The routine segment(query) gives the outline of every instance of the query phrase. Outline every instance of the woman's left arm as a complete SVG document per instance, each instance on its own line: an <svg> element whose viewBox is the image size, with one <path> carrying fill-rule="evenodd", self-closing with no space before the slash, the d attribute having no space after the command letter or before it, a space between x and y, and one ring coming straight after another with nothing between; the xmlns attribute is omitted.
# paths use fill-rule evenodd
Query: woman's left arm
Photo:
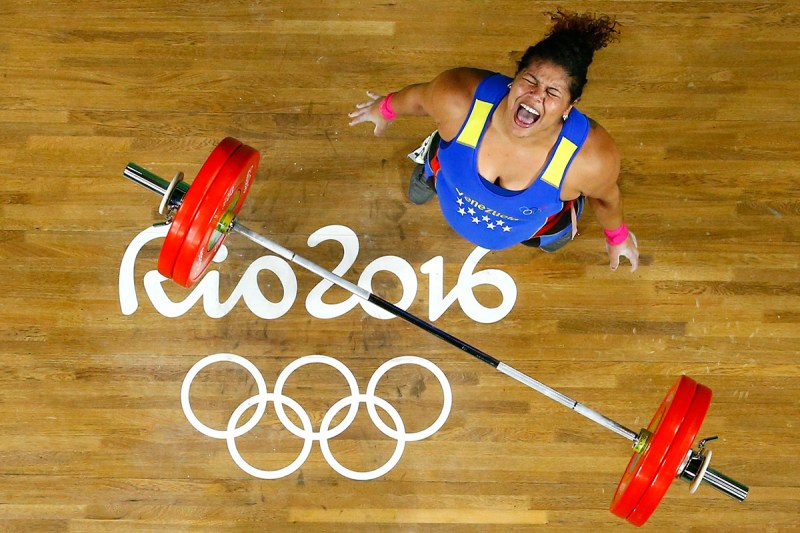
<svg viewBox="0 0 800 533"><path fill-rule="evenodd" d="M589 148L582 155L576 174L578 190L587 197L590 205L605 233L610 269L617 270L622 256L627 257L631 264L631 272L637 270L639 259L638 243L633 233L629 231L624 222L622 196L617 182L620 171L620 156L613 139L602 127L593 122L591 134L584 148Z"/></svg>

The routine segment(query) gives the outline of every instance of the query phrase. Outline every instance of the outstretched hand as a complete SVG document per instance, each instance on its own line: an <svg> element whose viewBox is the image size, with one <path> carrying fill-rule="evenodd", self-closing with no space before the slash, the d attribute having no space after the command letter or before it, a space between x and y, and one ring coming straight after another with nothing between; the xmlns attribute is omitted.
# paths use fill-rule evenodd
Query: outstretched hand
<svg viewBox="0 0 800 533"><path fill-rule="evenodd" d="M606 243L607 250L610 261L610 267L612 271L616 271L620 262L620 257L624 256L631 262L631 272L633 272L638 268L639 258L638 244L634 234L630 232L626 240L618 245L611 245Z"/></svg>
<svg viewBox="0 0 800 533"><path fill-rule="evenodd" d="M371 122L375 124L374 133L377 136L382 135L392 122L384 118L379 109L379 105L384 96L372 91L366 91L370 100L356 105L356 110L347 115L353 119L349 123L350 127L363 122Z"/></svg>

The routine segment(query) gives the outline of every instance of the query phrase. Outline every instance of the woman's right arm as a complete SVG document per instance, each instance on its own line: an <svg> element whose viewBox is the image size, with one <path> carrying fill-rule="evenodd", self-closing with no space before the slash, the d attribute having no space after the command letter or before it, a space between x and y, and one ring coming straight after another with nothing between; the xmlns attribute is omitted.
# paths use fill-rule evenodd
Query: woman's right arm
<svg viewBox="0 0 800 533"><path fill-rule="evenodd" d="M443 72L429 82L410 85L386 96L370 91L366 92L370 100L357 105L355 110L349 114L351 126L364 122L371 122L375 124L375 135L382 135L397 116L431 116L436 123L442 137L447 139L455 135L466 117L477 85L491 72L470 68L458 68ZM445 135L454 129L451 135Z"/></svg>

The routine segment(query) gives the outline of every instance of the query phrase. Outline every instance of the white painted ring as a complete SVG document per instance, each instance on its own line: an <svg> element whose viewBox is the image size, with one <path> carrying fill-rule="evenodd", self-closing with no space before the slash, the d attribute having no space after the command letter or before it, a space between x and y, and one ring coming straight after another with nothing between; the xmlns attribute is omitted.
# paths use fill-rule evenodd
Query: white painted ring
<svg viewBox="0 0 800 533"><path fill-rule="evenodd" d="M311 434L312 424L307 412L295 401L287 397L279 396L275 393L265 393L263 397L255 396L240 404L231 416L227 428L227 446L230 454L236 464L247 473L254 477L261 479L278 479L288 476L302 466L310 454L313 442L313 438L306 438L302 449L297 458L290 464L284 468L272 471L259 469L249 464L241 455L236 445L236 424L244 412L255 404L260 403L263 399L265 403L271 400L276 403L279 397L281 402L289 406L299 417L306 433Z"/></svg>
<svg viewBox="0 0 800 533"><path fill-rule="evenodd" d="M193 412L190 401L190 389L193 381L197 374L209 365L220 362L228 362L240 365L252 375L256 382L258 389L258 394L253 397L258 399L258 404L250 420L238 429L234 428L232 436L237 437L246 433L258 424L266 409L267 403L267 388L265 380L257 368L248 360L236 354L224 353L218 353L206 357L197 362L188 372L181 386L181 403L185 416L193 427L205 435L217 439L224 440L228 438L230 430L216 430L202 423Z"/></svg>
<svg viewBox="0 0 800 533"><path fill-rule="evenodd" d="M335 437L346 431L357 415L358 403L351 403L349 411L343 420L334 428L330 430L316 432L312 430L310 434L298 428L286 414L283 408L283 399L288 397L283 394L283 388L288 378L297 368L310 364L325 364L338 370L345 378L350 389L350 396L359 395L359 387L354 375L350 369L337 359L322 355L308 355L292 361L280 374L276 381L274 391L275 395L274 406L276 413L282 424L291 432L300 438L305 439L309 438L320 441Z"/></svg>
<svg viewBox="0 0 800 533"><path fill-rule="evenodd" d="M442 427L448 418L452 405L452 391L449 383L442 370L429 360L414 356L400 356L386 362L377 369L370 380L366 392L367 396L375 397L376 389L379 381L387 371L394 367L406 364L414 364L427 369L438 379L443 393L443 403L440 415L427 429L409 434L403 434L402 438L409 442L422 440L432 435ZM399 430L394 430L385 424L375 410L374 402L366 402L370 417L381 432L387 436L399 440L401 436Z"/></svg>
<svg viewBox="0 0 800 533"><path fill-rule="evenodd" d="M403 421L396 409L384 399L367 394L358 394L344 398L333 405L323 418L321 425L320 432L326 431L335 416L348 404L357 406L363 402L374 411L374 405L377 404L388 413L397 427L397 443L394 453L384 465L371 471L359 472L344 467L334 456L330 449L328 439L320 440L320 448L329 465L339 474L350 479L361 481L374 479L384 475L396 466L403 454L406 440ZM373 423L377 423L370 413Z"/></svg>

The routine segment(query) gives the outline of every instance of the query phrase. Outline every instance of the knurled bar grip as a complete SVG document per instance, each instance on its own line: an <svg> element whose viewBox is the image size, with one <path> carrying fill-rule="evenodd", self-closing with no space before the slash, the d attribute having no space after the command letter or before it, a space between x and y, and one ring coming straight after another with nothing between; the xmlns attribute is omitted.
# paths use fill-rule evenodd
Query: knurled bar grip
<svg viewBox="0 0 800 533"><path fill-rule="evenodd" d="M500 372L526 385L553 400L569 408L604 427L634 442L638 440L639 436L638 434L590 408L576 401L540 382L506 364L501 362L497 367Z"/></svg>

